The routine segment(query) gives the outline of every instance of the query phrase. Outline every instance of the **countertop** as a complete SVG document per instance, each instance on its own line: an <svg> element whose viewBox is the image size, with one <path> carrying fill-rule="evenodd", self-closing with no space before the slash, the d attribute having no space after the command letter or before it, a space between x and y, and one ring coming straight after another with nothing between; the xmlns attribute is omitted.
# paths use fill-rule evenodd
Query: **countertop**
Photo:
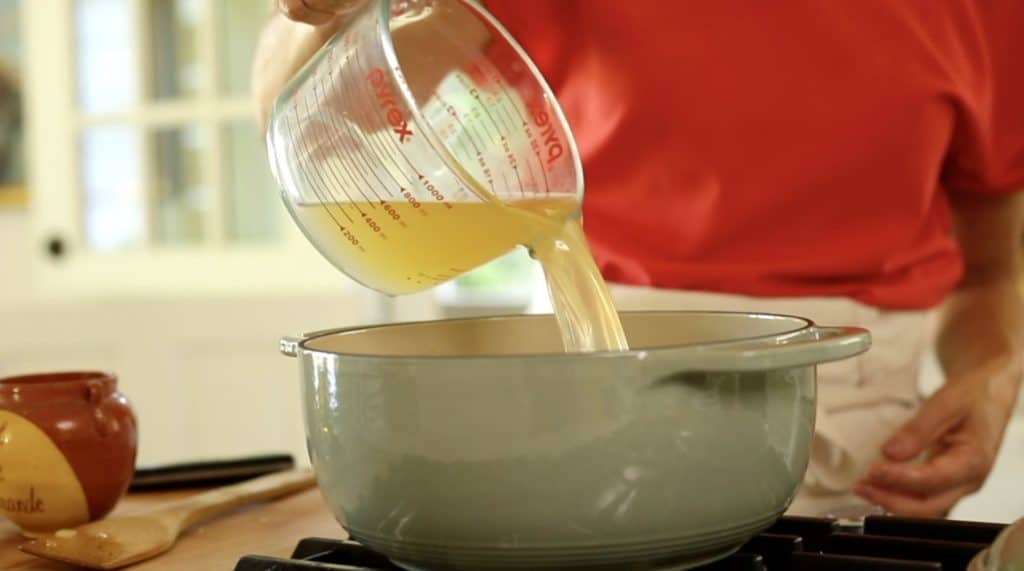
<svg viewBox="0 0 1024 571"><path fill-rule="evenodd" d="M316 487L306 491L273 501L241 509L196 527L185 533L170 552L128 568L132 571L232 570L240 557L247 555L289 556L301 538L312 537L345 538L345 532L329 512ZM1018 478L1024 469L1024 417L1015 417L1011 423L993 474L981 492L964 500L951 516L957 519L1010 522L1024 515L1024 495ZM11 523L0 520L0 570L70 571L73 567L39 559L19 551L17 547L23 540ZM115 514L135 514L198 491L180 492L129 494L115 510Z"/></svg>
<svg viewBox="0 0 1024 571"><path fill-rule="evenodd" d="M312 537L344 538L346 534L327 509L318 489L314 488L273 501L244 508L192 528L181 536L172 550L157 557L126 568L132 571L193 571L230 571L243 555L264 555L288 557L301 538ZM0 519L0 570L70 571L76 567L43 560L21 552L16 548L24 540L13 525ZM168 501L184 497L197 491L177 492L130 494L125 497L115 510L115 515L129 515L144 512Z"/></svg>

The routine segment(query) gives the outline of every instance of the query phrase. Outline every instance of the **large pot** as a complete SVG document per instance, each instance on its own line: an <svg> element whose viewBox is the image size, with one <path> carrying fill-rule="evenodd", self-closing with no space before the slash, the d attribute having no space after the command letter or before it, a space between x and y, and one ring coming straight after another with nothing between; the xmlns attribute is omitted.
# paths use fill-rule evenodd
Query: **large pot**
<svg viewBox="0 0 1024 571"><path fill-rule="evenodd" d="M335 330L282 341L282 352L299 358L309 452L321 490L342 525L357 540L411 569L615 569L638 562L672 570L724 556L773 522L790 505L806 468L815 415L815 365L860 354L870 346L869 332L857 328L820 327L805 319L779 315L707 312L623 312L622 321L633 350L620 353L563 354L554 319L545 315L453 320Z"/></svg>

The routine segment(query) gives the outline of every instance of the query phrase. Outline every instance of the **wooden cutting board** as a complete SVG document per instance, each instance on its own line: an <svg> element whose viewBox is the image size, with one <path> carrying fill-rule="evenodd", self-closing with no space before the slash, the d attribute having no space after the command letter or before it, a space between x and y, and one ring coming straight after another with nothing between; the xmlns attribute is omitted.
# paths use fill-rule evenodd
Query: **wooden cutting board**
<svg viewBox="0 0 1024 571"><path fill-rule="evenodd" d="M174 548L170 552L128 568L133 571L179 571L183 569L219 569L230 571L243 555L289 556L300 539L308 537L344 538L345 534L325 505L318 489L315 488L277 500L240 509L226 516L198 525L182 535ZM16 547L24 541L12 523L0 519L0 570L71 571L74 567L40 559L21 552ZM138 494L128 494L113 512L122 515L141 513L153 508L163 502L181 498L196 492L175 491Z"/></svg>

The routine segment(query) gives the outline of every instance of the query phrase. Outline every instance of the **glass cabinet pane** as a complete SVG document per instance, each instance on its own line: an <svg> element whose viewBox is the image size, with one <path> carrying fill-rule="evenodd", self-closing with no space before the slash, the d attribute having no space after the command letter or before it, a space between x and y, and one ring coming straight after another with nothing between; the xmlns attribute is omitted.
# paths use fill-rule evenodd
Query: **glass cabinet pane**
<svg viewBox="0 0 1024 571"><path fill-rule="evenodd" d="M203 0L149 0L149 25L151 29L151 43L149 51L151 62L151 92L154 100L195 97L201 88L202 76L202 64L198 50L199 29L203 8Z"/></svg>
<svg viewBox="0 0 1024 571"><path fill-rule="evenodd" d="M225 178L225 208L227 240L233 242L264 242L271 241L280 235L280 225L283 207L268 165L264 143L252 121L233 121L224 126L223 170Z"/></svg>
<svg viewBox="0 0 1024 571"><path fill-rule="evenodd" d="M220 18L221 28L217 38L221 47L223 75L221 90L228 95L243 96L250 92L250 74L252 59L262 27L271 13L268 2L248 0L221 0Z"/></svg>
<svg viewBox="0 0 1024 571"><path fill-rule="evenodd" d="M139 131L129 126L117 125L88 129L81 135L80 162L82 182L83 236L86 247L92 251L105 252L124 249L142 245L146 238L145 205L141 172L141 139Z"/></svg>
<svg viewBox="0 0 1024 571"><path fill-rule="evenodd" d="M208 144L203 130L197 126L156 130L152 134L152 150L154 159L153 196L153 240L160 244L184 244L201 242L204 238L204 220L209 207L208 202L209 194L203 177L201 160Z"/></svg>
<svg viewBox="0 0 1024 571"><path fill-rule="evenodd" d="M19 67L20 62L21 40L19 26L19 0L0 0L0 57L8 67L15 68Z"/></svg>
<svg viewBox="0 0 1024 571"><path fill-rule="evenodd" d="M21 69L22 53L22 39L19 28L19 6L17 0L0 0L0 204L4 201L6 193L4 187L22 186L25 182L25 150L24 146L25 124L22 84L23 69Z"/></svg>
<svg viewBox="0 0 1024 571"><path fill-rule="evenodd" d="M75 60L79 106L83 111L93 113L120 111L135 105L139 100L138 62L137 55L138 47L135 42L134 3L129 0L77 0L75 7Z"/></svg>

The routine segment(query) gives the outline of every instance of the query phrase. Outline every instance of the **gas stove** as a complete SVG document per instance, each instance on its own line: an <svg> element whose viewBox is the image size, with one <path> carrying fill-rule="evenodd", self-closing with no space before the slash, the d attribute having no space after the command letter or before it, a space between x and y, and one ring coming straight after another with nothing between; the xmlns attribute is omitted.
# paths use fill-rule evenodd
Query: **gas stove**
<svg viewBox="0 0 1024 571"><path fill-rule="evenodd" d="M958 571L966 569L973 558L991 544L1006 526L1002 524L934 519L921 519L890 516L869 516L855 523L833 519L784 516L771 527L748 542L736 553L715 563L698 568L707 571L729 571L788 570L811 571ZM289 559L252 555L241 558L234 571L401 571L386 558L353 541L318 538L309 538L301 540Z"/></svg>

